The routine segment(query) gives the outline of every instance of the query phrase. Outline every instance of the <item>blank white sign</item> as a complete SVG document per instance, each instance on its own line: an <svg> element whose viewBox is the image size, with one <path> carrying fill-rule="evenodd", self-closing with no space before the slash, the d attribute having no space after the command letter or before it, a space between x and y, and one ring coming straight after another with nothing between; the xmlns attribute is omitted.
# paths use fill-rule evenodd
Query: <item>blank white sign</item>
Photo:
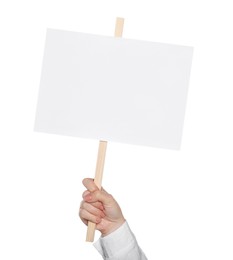
<svg viewBox="0 0 233 260"><path fill-rule="evenodd" d="M184 46L100 36L58 30L48 29L47 33L37 108L35 127L36 131L110 141L174 149L180 148L192 58L193 48Z"/></svg>

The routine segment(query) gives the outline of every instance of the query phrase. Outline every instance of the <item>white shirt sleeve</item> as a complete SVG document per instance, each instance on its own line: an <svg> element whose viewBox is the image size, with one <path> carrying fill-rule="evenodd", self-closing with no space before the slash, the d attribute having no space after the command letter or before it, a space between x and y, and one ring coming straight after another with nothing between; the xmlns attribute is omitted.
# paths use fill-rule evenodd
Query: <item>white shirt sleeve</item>
<svg viewBox="0 0 233 260"><path fill-rule="evenodd" d="M147 260L146 256L144 254L138 245L136 239L134 235L130 229L128 224L126 221L123 225L116 230L110 234L104 237L100 237L98 241L94 243L95 248L97 249L102 256L104 260Z"/></svg>

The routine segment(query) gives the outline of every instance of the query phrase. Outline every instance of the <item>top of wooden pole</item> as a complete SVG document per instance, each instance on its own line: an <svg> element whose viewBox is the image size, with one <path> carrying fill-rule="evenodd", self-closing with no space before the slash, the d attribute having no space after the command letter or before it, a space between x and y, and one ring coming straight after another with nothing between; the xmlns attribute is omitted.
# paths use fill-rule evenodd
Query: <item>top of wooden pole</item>
<svg viewBox="0 0 233 260"><path fill-rule="evenodd" d="M120 18L118 17L116 18L115 33L115 37L122 37L123 31L124 22L124 18Z"/></svg>

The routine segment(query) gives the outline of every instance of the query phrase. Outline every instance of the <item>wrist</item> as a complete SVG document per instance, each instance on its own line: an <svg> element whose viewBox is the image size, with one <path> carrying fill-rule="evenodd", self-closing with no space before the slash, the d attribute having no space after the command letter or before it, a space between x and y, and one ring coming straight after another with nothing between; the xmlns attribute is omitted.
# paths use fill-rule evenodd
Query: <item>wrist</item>
<svg viewBox="0 0 233 260"><path fill-rule="evenodd" d="M108 227L103 231L101 232L102 236L103 237L104 237L110 234L119 228L124 224L126 220L125 220L123 216L122 218L116 221L109 223Z"/></svg>

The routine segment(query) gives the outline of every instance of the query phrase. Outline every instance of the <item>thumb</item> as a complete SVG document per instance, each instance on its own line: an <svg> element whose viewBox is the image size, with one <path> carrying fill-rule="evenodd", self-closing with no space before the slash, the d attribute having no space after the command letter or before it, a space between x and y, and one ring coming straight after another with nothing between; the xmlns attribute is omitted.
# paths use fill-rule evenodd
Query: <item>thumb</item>
<svg viewBox="0 0 233 260"><path fill-rule="evenodd" d="M97 190L98 190L98 188L93 179L89 178L85 178L84 180L83 178L83 184L86 188L88 191L93 192Z"/></svg>

